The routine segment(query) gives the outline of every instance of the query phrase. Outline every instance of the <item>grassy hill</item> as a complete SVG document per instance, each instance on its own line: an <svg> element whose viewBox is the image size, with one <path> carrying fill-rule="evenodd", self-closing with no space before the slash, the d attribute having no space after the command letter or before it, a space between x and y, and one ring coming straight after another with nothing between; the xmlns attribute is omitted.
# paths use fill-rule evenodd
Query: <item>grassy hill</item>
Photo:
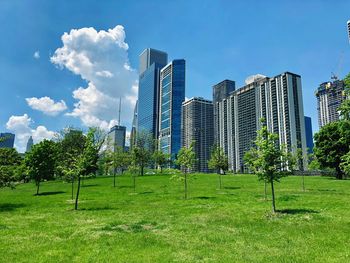
<svg viewBox="0 0 350 263"><path fill-rule="evenodd" d="M70 184L59 182L46 182L41 185L41 196L34 196L35 190L34 183L20 185L14 190L0 188L0 262L7 262L257 262L350 262L350 181L339 181L325 177L306 177L306 192L301 191L301 177L283 178L281 183L276 185L277 207L281 212L275 215L270 214L272 202L263 200L264 184L258 181L256 176L250 175L225 176L222 190L218 190L218 179L216 175L199 175L189 183L189 200L183 200L183 186L181 182L170 180L169 176L153 176L137 177L136 193L133 192L131 177L118 177L118 187L113 188L113 178L107 177L85 180L81 193L78 212L73 210L73 203L70 196Z"/></svg>

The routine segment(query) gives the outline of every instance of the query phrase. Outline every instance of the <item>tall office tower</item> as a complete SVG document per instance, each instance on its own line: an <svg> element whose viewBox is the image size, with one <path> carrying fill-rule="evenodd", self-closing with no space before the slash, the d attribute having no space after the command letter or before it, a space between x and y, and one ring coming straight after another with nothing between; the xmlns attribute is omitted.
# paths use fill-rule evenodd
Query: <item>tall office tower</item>
<svg viewBox="0 0 350 263"><path fill-rule="evenodd" d="M33 145L33 140L32 136L30 136L27 142L26 148L26 152L29 152L31 149Z"/></svg>
<svg viewBox="0 0 350 263"><path fill-rule="evenodd" d="M125 143L126 131L126 127L124 126L114 125L110 130L108 134L108 145L113 152L115 152L117 149L118 148L122 149L124 152L125 148Z"/></svg>
<svg viewBox="0 0 350 263"><path fill-rule="evenodd" d="M175 160L177 154L181 147L181 113L182 103L185 99L185 59L180 59L178 60L174 60L163 68L160 73L160 99L159 142L159 149L165 153L170 154L171 160Z"/></svg>
<svg viewBox="0 0 350 263"><path fill-rule="evenodd" d="M306 145L308 154L309 154L313 153L313 149L314 145L313 139L312 122L310 117L305 116L305 125L306 141Z"/></svg>
<svg viewBox="0 0 350 263"><path fill-rule="evenodd" d="M306 153L306 146L305 129L301 83L301 76L292 73L286 72L272 78L265 77L253 78L248 78L252 81L247 81L245 86L233 92L226 98L219 102L219 131L223 131L227 123L227 132L222 133L219 146L223 148L227 142L229 164L229 168L236 172L242 172L246 171L246 167L243 161L244 155L253 145L256 135L256 131L261 128L260 119L264 118L269 131L279 135L279 144L287 144L288 150L295 151L295 147L301 148L305 156ZM305 169L306 160L303 163L299 169Z"/></svg>
<svg viewBox="0 0 350 263"><path fill-rule="evenodd" d="M208 162L210 158L211 149L213 145L214 138L213 105L212 101L201 98L196 97L182 103L182 125L181 123L182 136L181 141L182 147L189 147L193 141L194 143L194 150L196 155L197 161L193 168L193 171L205 172L209 172L208 167Z"/></svg>
<svg viewBox="0 0 350 263"><path fill-rule="evenodd" d="M137 129L137 112L138 106L138 102L137 100L135 106L134 111L132 125L132 127L130 135L130 151L133 148L136 143Z"/></svg>
<svg viewBox="0 0 350 263"><path fill-rule="evenodd" d="M159 124L158 126L159 116L159 100L160 78L160 71L167 63L167 53L153 49L147 48L141 53L140 58L140 66L138 102L138 111L137 122L138 132L145 132L152 135L153 138L158 138Z"/></svg>
<svg viewBox="0 0 350 263"><path fill-rule="evenodd" d="M320 128L329 123L339 120L339 114L338 109L341 104L345 98L344 89L344 82L341 80L336 80L332 82L325 82L321 84L316 91L318 116L318 120Z"/></svg>
<svg viewBox="0 0 350 263"><path fill-rule="evenodd" d="M347 22L347 28L348 32L349 44L350 42L350 20L348 21Z"/></svg>
<svg viewBox="0 0 350 263"><path fill-rule="evenodd" d="M0 148L13 148L14 146L15 134L9 133L0 133Z"/></svg>
<svg viewBox="0 0 350 263"><path fill-rule="evenodd" d="M222 133L227 132L227 123L224 123L223 128L223 130L219 130L219 117L218 119L219 102L226 98L229 94L235 90L235 82L231 80L225 80L213 86L213 91L214 119L214 143L218 145L219 145L219 141L223 138ZM227 142L223 143L225 152L227 155Z"/></svg>

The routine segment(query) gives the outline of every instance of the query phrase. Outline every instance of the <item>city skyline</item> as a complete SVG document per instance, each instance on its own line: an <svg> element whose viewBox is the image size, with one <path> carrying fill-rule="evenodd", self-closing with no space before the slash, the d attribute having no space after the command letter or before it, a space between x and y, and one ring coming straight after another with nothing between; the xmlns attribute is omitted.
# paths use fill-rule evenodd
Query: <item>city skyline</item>
<svg viewBox="0 0 350 263"><path fill-rule="evenodd" d="M301 75L302 80L305 114L311 117L314 132L318 130L317 115L317 104L314 92L321 83L330 79L332 71L341 79L350 69L350 49L346 24L349 18L350 3L341 0L337 3L316 1L292 3L260 3L254 0L248 3L212 2L201 2L201 7L195 2L164 3L156 0L146 4L131 1L127 3L91 3L84 5L78 2L69 3L59 8L55 2L34 1L30 3L5 1L0 4L2 25L0 29L8 38L0 44L2 92L5 96L1 96L0 101L3 110L0 116L0 131L16 133L15 147L24 153L29 136L33 137L34 142L52 137L55 132L71 125L85 129L92 124L99 125L107 130L117 123L117 108L119 97L123 96L122 122L130 133L135 100L137 96L138 56L146 48L154 48L166 51L170 55L169 60L184 58L188 64L186 68L186 97L200 96L211 100L212 86L225 79L233 79L238 87L242 87L246 76L257 74L273 75L277 72L291 71ZM160 14L159 19L143 13L146 8L150 8ZM164 19L164 10L172 10L171 18L180 17L180 20ZM242 22L247 10L252 14L250 21ZM91 64L84 64L86 57ZM318 19L325 16L332 19ZM284 16L272 16L277 13ZM213 17L209 23L207 17ZM165 32L174 32L167 36ZM287 59L280 59L282 54Z"/></svg>

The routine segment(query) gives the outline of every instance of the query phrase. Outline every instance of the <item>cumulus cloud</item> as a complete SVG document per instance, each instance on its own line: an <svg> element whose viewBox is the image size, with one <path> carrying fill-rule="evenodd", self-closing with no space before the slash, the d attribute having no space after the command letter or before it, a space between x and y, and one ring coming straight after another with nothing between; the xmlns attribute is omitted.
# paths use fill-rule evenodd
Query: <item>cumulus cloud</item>
<svg viewBox="0 0 350 263"><path fill-rule="evenodd" d="M7 129L12 132L16 134L15 141L15 146L19 152L25 152L27 141L31 135L35 144L45 139L49 139L53 138L55 134L53 131L49 131L45 126L37 126L36 128L32 128L34 123L30 117L26 114L20 116L11 116L6 124Z"/></svg>
<svg viewBox="0 0 350 263"><path fill-rule="evenodd" d="M39 59L40 57L40 52L39 51L35 51L33 55L33 56L35 59Z"/></svg>
<svg viewBox="0 0 350 263"><path fill-rule="evenodd" d="M26 98L26 100L29 106L33 109L41 111L45 114L47 115L54 116L58 115L59 113L67 109L66 103L62 100L58 102L56 102L50 98L46 96L45 97L39 98L34 97L30 98Z"/></svg>
<svg viewBox="0 0 350 263"><path fill-rule="evenodd" d="M87 87L78 87L73 93L73 98L77 100L74 107L73 111L67 114L67 115L79 118L85 126L99 126L105 129L109 127L116 122L118 112L119 98L122 98L122 124L130 125L136 100L138 87L137 80L137 72L130 65L128 57L128 45L125 41L125 32L123 27L119 25L112 29L97 31L93 28L72 29L69 33L64 33L61 39L63 45L55 51L54 55L50 58L52 63L56 65L60 68L65 68L87 81Z"/></svg>

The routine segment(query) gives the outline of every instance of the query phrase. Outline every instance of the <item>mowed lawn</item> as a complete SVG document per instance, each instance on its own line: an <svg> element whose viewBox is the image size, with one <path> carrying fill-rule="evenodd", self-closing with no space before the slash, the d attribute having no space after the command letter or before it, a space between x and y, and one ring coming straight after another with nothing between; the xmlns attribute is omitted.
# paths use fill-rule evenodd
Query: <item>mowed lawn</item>
<svg viewBox="0 0 350 263"><path fill-rule="evenodd" d="M229 175L224 177L222 190L218 190L218 177L213 174L207 175L199 174L189 182L189 200L183 200L183 182L171 180L169 176L146 176L137 178L136 193L133 192L131 177L125 176L117 178L118 187L113 188L113 177L105 177L86 180L82 188L78 211L74 211L70 193L70 184L59 181L42 183L40 196L34 196L35 187L32 183L20 185L15 189L0 189L0 262L7 262L258 262L350 262L350 180L340 181L326 177L306 177L306 192L301 190L301 177L287 177L276 185L277 207L282 212L275 215L271 214L271 202L264 200L264 185L253 175Z"/></svg>

